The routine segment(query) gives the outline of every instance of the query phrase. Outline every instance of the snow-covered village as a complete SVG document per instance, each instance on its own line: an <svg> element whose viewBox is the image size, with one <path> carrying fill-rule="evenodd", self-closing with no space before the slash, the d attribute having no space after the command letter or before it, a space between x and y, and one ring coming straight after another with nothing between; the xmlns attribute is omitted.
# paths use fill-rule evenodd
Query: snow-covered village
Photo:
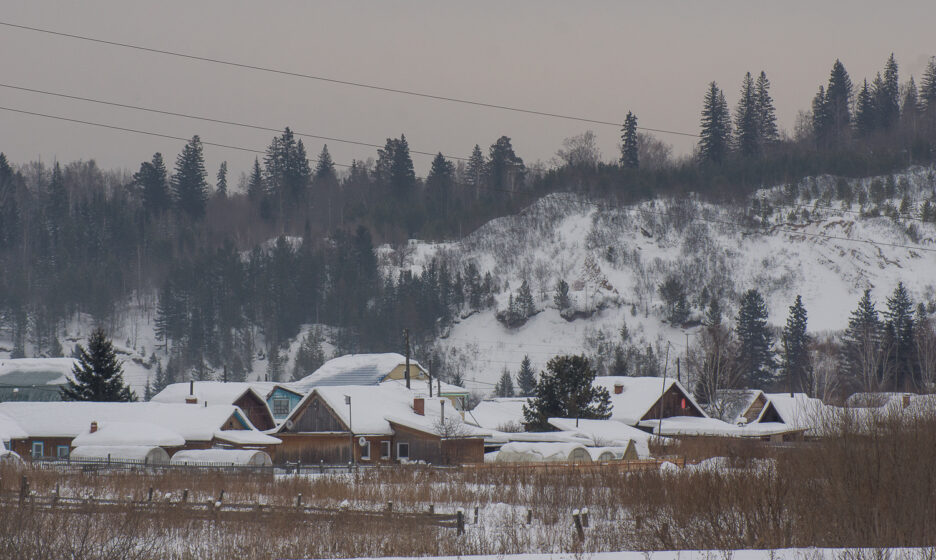
<svg viewBox="0 0 936 560"><path fill-rule="evenodd" d="M0 9L0 259L0 560L376 559L579 560L934 560L936 552L936 54L931 40L936 3L905 0L856 8L855 3L634 2L276 2L12 2Z"/></svg>

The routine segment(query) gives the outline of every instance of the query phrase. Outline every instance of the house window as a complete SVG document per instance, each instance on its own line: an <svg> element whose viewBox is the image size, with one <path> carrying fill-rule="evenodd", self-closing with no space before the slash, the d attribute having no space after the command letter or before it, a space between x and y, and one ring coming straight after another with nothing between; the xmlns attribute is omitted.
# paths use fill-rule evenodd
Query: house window
<svg viewBox="0 0 936 560"><path fill-rule="evenodd" d="M69 445L58 445L56 448L56 454L57 458L62 459L68 459L69 455Z"/></svg>
<svg viewBox="0 0 936 560"><path fill-rule="evenodd" d="M284 416L289 414L290 408L290 402L288 398L273 398L273 414L276 416Z"/></svg>
<svg viewBox="0 0 936 560"><path fill-rule="evenodd" d="M44 442L40 441L34 441L32 444L32 458L42 458L44 455Z"/></svg>
<svg viewBox="0 0 936 560"><path fill-rule="evenodd" d="M370 451L371 445L370 441L366 441L364 445L362 446L361 457L362 460L370 460Z"/></svg>
<svg viewBox="0 0 936 560"><path fill-rule="evenodd" d="M397 448L397 458L400 460L409 460L409 444L405 442L399 442Z"/></svg>
<svg viewBox="0 0 936 560"><path fill-rule="evenodd" d="M381 459L390 459L391 451L391 441L381 441Z"/></svg>

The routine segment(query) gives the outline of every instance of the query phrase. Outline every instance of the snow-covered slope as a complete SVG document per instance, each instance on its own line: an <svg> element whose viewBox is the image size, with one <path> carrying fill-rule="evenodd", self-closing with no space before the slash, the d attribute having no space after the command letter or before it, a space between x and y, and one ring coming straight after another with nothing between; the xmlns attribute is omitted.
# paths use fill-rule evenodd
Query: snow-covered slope
<svg viewBox="0 0 936 560"><path fill-rule="evenodd" d="M546 197L519 214L494 220L459 242L442 244L415 243L412 265L417 268L436 257L457 268L474 261L482 275L490 271L503 287L496 304L502 309L524 279L531 285L539 312L519 328L506 328L496 320L493 308L462 318L439 342L472 389L488 393L506 366L515 375L523 355L529 355L538 370L556 353L595 352L604 341L615 340L625 322L632 342L670 351L670 368L697 328L666 325L658 287L670 275L686 285L694 319L700 319L703 294L719 294L727 320L734 316L738 299L746 289L757 288L767 300L772 325L782 325L796 295L801 295L808 312L810 332L843 330L863 290L869 287L880 306L900 280L907 286L915 301L934 303L936 292L936 224L906 218L864 217L857 201L851 205L821 197L835 190L836 178L822 177L803 181L797 190L805 195L791 197L789 188L764 189L756 195L757 203L769 202L770 210L758 216L749 205L715 205L692 200L655 200L631 206L605 208L565 194ZM921 203L932 196L936 183L932 169L913 169L895 178L900 188L889 202L898 208L905 194L915 217ZM553 305L554 286L560 278L568 282L573 306L584 317L567 322ZM868 188L872 179L849 182L855 192Z"/></svg>

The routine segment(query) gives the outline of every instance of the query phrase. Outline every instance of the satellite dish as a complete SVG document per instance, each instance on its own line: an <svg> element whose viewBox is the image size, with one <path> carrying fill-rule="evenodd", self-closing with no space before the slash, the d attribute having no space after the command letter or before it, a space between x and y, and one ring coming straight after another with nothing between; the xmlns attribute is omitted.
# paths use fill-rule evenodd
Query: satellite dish
<svg viewBox="0 0 936 560"><path fill-rule="evenodd" d="M294 425L294 424L293 420L289 419L285 421L284 425L286 429L292 429Z"/></svg>
<svg viewBox="0 0 936 560"><path fill-rule="evenodd" d="M363 447L367 445L367 441L365 437L364 436L360 436L358 441L360 446Z"/></svg>

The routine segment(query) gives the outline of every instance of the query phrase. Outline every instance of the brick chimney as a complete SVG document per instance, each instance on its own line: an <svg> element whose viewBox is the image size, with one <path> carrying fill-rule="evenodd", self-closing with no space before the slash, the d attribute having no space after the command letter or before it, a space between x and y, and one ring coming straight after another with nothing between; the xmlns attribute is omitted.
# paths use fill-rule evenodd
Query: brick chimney
<svg viewBox="0 0 936 560"><path fill-rule="evenodd" d="M423 416L425 415L425 399L421 397L415 397L413 403L413 409L416 414Z"/></svg>
<svg viewBox="0 0 936 560"><path fill-rule="evenodd" d="M185 401L186 404L197 404L197 398L194 394L194 380L190 380L190 390L189 395L186 396Z"/></svg>
<svg viewBox="0 0 936 560"><path fill-rule="evenodd" d="M90 429L89 433L95 433L98 429L98 424L95 420L90 423Z"/></svg>
<svg viewBox="0 0 936 560"><path fill-rule="evenodd" d="M624 386L621 384L615 384L614 387L614 394L622 394L624 390Z"/></svg>

